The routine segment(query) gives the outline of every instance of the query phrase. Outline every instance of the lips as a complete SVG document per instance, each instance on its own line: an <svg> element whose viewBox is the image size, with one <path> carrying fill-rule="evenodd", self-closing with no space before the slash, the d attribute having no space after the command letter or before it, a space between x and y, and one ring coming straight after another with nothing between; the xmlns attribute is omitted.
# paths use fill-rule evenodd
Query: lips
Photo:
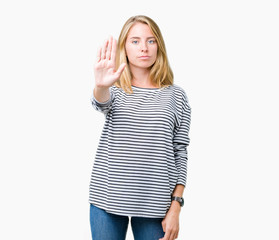
<svg viewBox="0 0 279 240"><path fill-rule="evenodd" d="M143 59L147 59L151 56L140 56L139 58Z"/></svg>

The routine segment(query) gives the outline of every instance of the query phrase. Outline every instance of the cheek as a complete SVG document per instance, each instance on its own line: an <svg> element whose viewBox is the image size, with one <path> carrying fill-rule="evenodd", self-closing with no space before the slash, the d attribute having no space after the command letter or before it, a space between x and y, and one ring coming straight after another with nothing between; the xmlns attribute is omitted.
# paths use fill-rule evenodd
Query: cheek
<svg viewBox="0 0 279 240"><path fill-rule="evenodd" d="M134 54L132 53L134 52L132 48L128 46L126 46L126 53L129 58L133 57Z"/></svg>
<svg viewBox="0 0 279 240"><path fill-rule="evenodd" d="M158 52L158 48L155 46L152 50L154 56L156 57Z"/></svg>
<svg viewBox="0 0 279 240"><path fill-rule="evenodd" d="M154 51L157 55L158 50L158 46L155 46L154 49Z"/></svg>

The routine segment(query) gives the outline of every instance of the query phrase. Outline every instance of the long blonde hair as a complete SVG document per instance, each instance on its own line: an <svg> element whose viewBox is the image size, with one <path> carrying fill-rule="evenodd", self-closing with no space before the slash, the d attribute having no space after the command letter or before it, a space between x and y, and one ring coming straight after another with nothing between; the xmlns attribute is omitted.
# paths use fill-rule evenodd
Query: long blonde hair
<svg viewBox="0 0 279 240"><path fill-rule="evenodd" d="M160 30L157 24L150 18L146 16L142 15L136 15L138 16L133 16L128 19L124 25L119 36L117 45L116 60L116 70L122 63L126 63L126 66L119 79L113 84L117 87L121 87L126 93L134 93L131 87L132 73L128 63L125 49L125 45L128 33L130 29L136 22L140 22L148 25L150 28L158 44L157 57L155 62L152 66L150 70L150 78L153 84L160 87L158 88L166 87L173 84L173 73L170 67L167 56L165 44Z"/></svg>

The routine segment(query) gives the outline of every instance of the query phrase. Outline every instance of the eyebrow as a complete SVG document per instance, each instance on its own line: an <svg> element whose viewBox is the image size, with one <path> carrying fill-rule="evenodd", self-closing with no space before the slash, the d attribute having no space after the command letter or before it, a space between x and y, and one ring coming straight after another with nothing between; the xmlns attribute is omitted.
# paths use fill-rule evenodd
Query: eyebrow
<svg viewBox="0 0 279 240"><path fill-rule="evenodd" d="M133 36L135 37L130 37L130 39L134 39L132 38L136 39L140 39L140 37ZM154 38L156 37L147 37L147 39Z"/></svg>

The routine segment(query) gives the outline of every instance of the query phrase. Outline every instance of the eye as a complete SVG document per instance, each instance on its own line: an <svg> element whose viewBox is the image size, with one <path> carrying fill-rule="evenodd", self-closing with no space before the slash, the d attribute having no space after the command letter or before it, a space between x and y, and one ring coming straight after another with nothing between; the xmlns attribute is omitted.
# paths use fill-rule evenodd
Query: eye
<svg viewBox="0 0 279 240"><path fill-rule="evenodd" d="M155 44L155 40L149 40L149 43L153 44L154 42Z"/></svg>
<svg viewBox="0 0 279 240"><path fill-rule="evenodd" d="M139 42L137 40L133 40L132 43Z"/></svg>

